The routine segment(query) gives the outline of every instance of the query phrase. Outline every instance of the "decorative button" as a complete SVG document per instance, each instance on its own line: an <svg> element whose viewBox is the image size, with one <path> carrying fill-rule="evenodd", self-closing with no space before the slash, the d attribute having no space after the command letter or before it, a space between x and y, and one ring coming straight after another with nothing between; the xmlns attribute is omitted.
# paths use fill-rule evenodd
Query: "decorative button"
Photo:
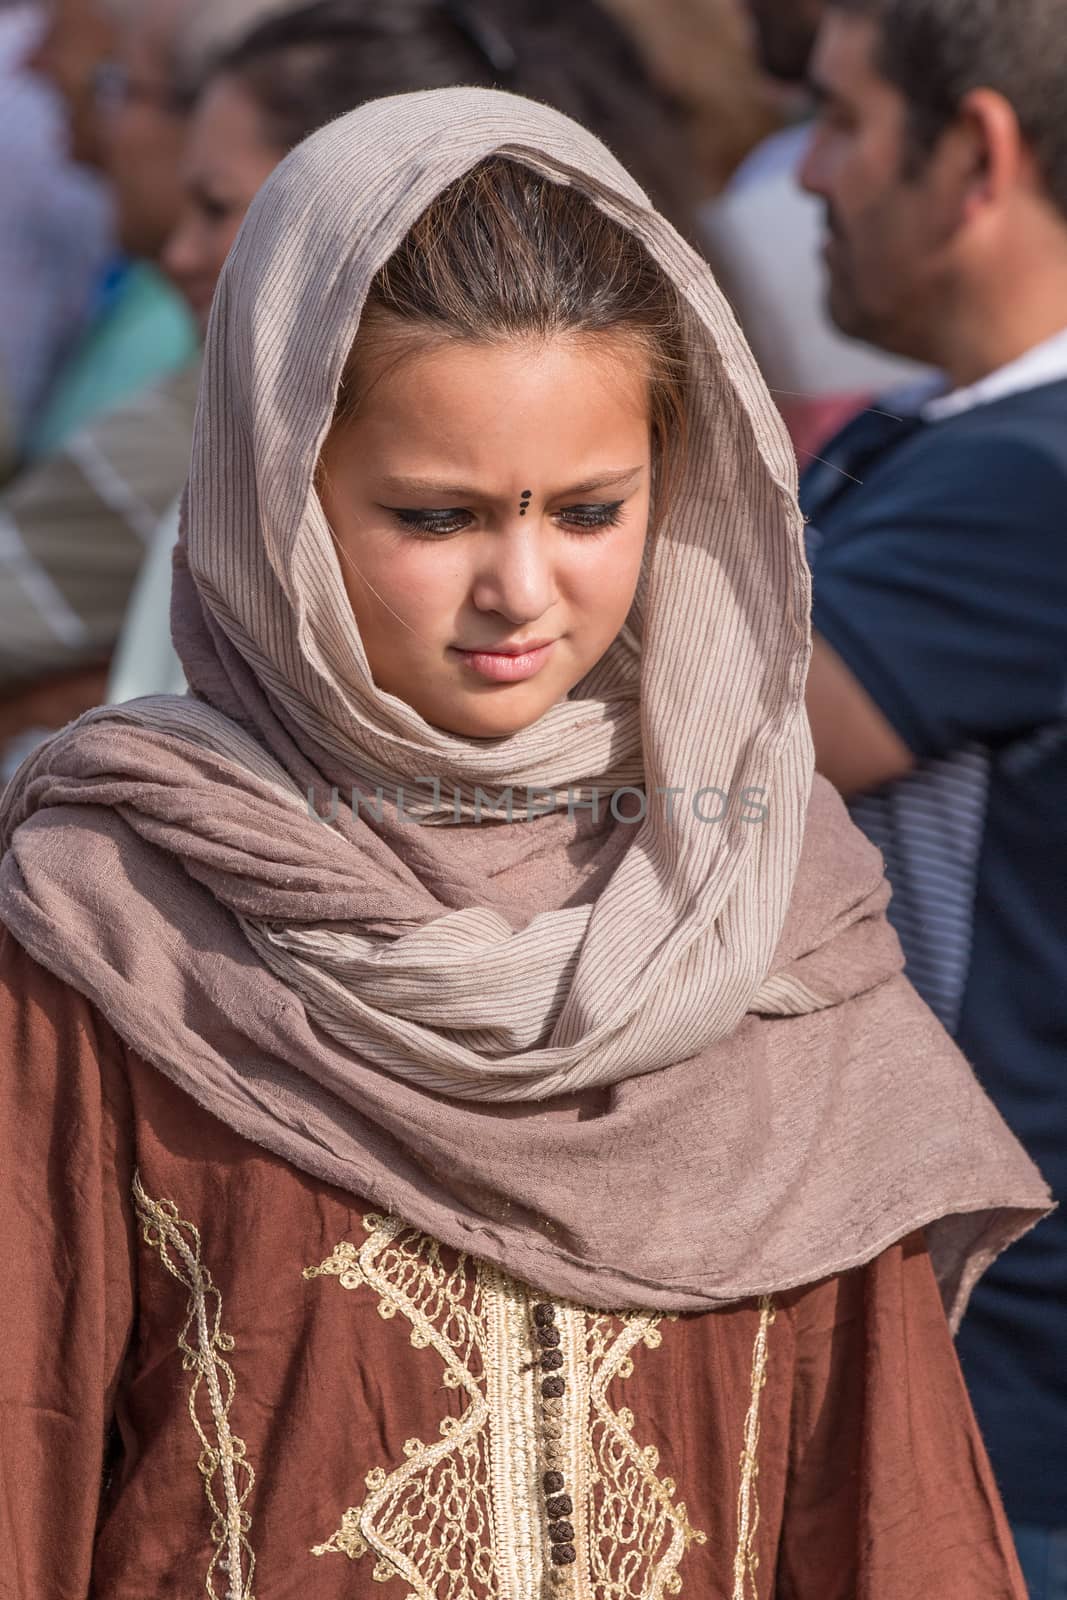
<svg viewBox="0 0 1067 1600"><path fill-rule="evenodd" d="M546 1300L532 1305L533 1338L537 1347L537 1360L530 1364L549 1374L540 1380L540 1412L541 1460L543 1469L541 1479L547 1523L548 1564L555 1586L554 1594L564 1600L573 1600L573 1576L567 1569L576 1562L575 1529L572 1520L574 1508L570 1495L565 1492L565 1454L562 1442L565 1401L567 1383L561 1371L565 1364L561 1346L561 1331L556 1322L556 1307Z"/></svg>

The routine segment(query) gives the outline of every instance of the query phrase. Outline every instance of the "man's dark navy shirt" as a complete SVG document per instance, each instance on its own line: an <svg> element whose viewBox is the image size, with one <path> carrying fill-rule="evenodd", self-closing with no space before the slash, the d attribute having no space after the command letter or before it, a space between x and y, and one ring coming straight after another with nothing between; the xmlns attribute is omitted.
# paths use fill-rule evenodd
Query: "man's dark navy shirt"
<svg viewBox="0 0 1067 1600"><path fill-rule="evenodd" d="M906 952L909 976L969 1057L979 1078L1062 1202L1067 1195L1067 381L1056 381L930 423L864 414L824 449L827 465L813 465L800 486L813 573L815 629L838 654L918 760L913 773L851 803L852 816L883 850L894 893L890 912ZM960 1334L958 1350L1009 1513L1017 1521L1067 1529L1067 1207L1008 1249L980 1281Z"/></svg>

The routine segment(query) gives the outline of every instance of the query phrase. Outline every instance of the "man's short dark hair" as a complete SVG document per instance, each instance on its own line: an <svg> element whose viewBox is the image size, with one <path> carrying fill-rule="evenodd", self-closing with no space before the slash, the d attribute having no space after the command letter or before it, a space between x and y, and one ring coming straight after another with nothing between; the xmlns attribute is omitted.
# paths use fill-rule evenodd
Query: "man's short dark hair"
<svg viewBox="0 0 1067 1600"><path fill-rule="evenodd" d="M1032 150L1053 204L1067 218L1067 11L1062 0L828 0L832 10L869 17L880 25L881 37L877 65L882 75L902 93L909 107L914 157L920 160L930 153L955 116L965 95L981 86L998 92L1013 106L1024 138Z"/></svg>

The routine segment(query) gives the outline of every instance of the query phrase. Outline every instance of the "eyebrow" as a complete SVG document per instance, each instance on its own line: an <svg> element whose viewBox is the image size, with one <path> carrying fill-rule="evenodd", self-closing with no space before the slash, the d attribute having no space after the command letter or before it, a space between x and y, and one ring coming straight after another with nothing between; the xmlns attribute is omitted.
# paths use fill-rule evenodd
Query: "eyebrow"
<svg viewBox="0 0 1067 1600"><path fill-rule="evenodd" d="M818 108L835 105L847 110L853 110L854 106L845 94L819 78L810 74L806 77L806 85L809 95Z"/></svg>
<svg viewBox="0 0 1067 1600"><path fill-rule="evenodd" d="M485 494L484 490L428 478L389 476L381 481L384 492L395 494L411 493L438 495L444 500L490 499L501 498ZM557 498L591 493L608 488L621 487L637 477L642 470L639 465L631 468L611 471L555 492L548 498Z"/></svg>

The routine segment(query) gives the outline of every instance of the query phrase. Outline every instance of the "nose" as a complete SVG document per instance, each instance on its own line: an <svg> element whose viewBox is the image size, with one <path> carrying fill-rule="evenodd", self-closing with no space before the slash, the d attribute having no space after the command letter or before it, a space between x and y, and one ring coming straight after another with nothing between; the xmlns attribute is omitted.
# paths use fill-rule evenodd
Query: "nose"
<svg viewBox="0 0 1067 1600"><path fill-rule="evenodd" d="M168 238L161 255L161 263L166 273L179 285L183 285L196 275L200 262L200 252L197 245L195 227L191 226L188 219L181 219L176 225Z"/></svg>
<svg viewBox="0 0 1067 1600"><path fill-rule="evenodd" d="M472 586L472 602L479 611L497 613L516 625L528 624L544 615L557 600L556 583L550 538L540 530L536 520L528 525L502 530L487 537L485 554Z"/></svg>
<svg viewBox="0 0 1067 1600"><path fill-rule="evenodd" d="M801 188L811 194L822 197L826 195L825 151L823 138L817 124L811 131L796 170L796 180Z"/></svg>

